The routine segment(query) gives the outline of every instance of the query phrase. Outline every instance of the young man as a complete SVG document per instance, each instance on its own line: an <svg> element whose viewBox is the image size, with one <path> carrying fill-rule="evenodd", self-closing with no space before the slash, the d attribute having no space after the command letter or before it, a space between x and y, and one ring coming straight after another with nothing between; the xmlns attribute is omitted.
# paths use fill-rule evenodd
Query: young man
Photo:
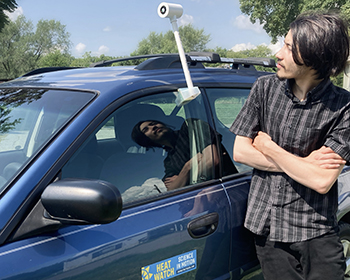
<svg viewBox="0 0 350 280"><path fill-rule="evenodd" d="M259 78L252 88L249 97L230 130L237 135L234 146L234 160L254 167L245 225L250 230L256 234L256 249L262 268L265 280L288 279L344 279L344 260L342 246L337 235L337 186L336 181L345 163L350 161L350 93L333 85L328 77L337 75L344 70L349 53L349 42L346 23L335 14L327 13L310 13L299 16L291 25L283 47L277 54L277 74Z"/></svg>

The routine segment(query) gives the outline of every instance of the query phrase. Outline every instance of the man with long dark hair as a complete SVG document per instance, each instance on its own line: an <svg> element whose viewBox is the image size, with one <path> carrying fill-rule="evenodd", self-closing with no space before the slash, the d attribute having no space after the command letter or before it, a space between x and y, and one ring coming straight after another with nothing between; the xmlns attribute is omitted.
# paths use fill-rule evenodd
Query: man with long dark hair
<svg viewBox="0 0 350 280"><path fill-rule="evenodd" d="M224 147L221 144L221 136L212 129L207 122L196 119L188 119L183 124L179 130L174 130L169 126L162 122L157 120L149 120L141 121L135 125L132 131L132 139L138 144L146 148L162 148L167 152L167 156L164 161L165 173L163 180L167 190L172 190L183 187L189 184L190 174L193 165L198 165L198 171L201 175L199 179L205 181L211 179L213 166L216 170L219 166L219 158L217 152L217 141L218 139L223 160L223 171L224 175L237 173L237 171ZM190 145L189 125L193 131L195 127L200 128L204 136L201 140L202 144L196 155L192 157Z"/></svg>
<svg viewBox="0 0 350 280"><path fill-rule="evenodd" d="M252 88L249 98L230 129L237 135L234 147L234 160L254 167L245 225L256 237L256 248L265 279L327 279L337 280L344 279L344 259L342 246L337 234L338 230L336 214L337 208L337 178L345 164L350 161L350 94L345 90L334 86L330 80L330 76L336 76L344 70L349 53L348 27L338 14L331 13L308 13L299 16L291 25L282 48L276 55L278 60L277 74L259 78Z"/></svg>

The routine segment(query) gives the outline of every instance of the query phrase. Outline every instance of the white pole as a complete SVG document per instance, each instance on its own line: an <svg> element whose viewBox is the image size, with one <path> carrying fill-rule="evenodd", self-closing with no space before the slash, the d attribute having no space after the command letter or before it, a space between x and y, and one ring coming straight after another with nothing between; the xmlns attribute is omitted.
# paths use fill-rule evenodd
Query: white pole
<svg viewBox="0 0 350 280"><path fill-rule="evenodd" d="M180 37L178 28L177 21L176 17L174 17L171 21L175 38L179 54L186 81L188 88L193 88L193 84L188 67L187 62L182 44Z"/></svg>
<svg viewBox="0 0 350 280"><path fill-rule="evenodd" d="M200 93L199 87L194 87L193 84L188 67L186 58L185 54L180 37L177 22L177 18L181 17L183 13L183 9L181 5L163 2L158 6L158 15L162 18L169 18L171 22L179 54L180 59L182 66L185 78L187 84L187 88L179 88L176 94L174 91L174 93L176 96L175 103L176 101L177 106L181 106L192 100L197 97Z"/></svg>

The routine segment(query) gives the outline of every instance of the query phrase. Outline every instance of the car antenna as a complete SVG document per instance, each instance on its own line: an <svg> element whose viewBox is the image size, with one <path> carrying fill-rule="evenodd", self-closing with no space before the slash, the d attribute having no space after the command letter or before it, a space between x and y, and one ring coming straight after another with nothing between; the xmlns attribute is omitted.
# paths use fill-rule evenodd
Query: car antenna
<svg viewBox="0 0 350 280"><path fill-rule="evenodd" d="M182 5L163 2L158 6L158 15L162 18L169 18L172 25L173 30L179 54L187 85L187 88L179 88L177 92L175 92L176 98L175 102L179 107L189 102L195 98L201 93L198 87L194 87L192 81L188 67L187 62L182 44L179 33L177 22L177 18L181 17L183 13L183 9Z"/></svg>

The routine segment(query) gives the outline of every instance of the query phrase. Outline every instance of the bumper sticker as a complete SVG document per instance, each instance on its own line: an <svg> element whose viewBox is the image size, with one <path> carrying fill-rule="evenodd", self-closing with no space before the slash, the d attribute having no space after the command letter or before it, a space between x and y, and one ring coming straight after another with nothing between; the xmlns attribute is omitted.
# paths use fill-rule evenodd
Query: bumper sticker
<svg viewBox="0 0 350 280"><path fill-rule="evenodd" d="M142 276L142 280L158 280L169 279L190 271L196 269L197 265L197 261L196 250L192 250L194 251L187 252L171 258L158 262L145 267L142 267L141 272Z"/></svg>

